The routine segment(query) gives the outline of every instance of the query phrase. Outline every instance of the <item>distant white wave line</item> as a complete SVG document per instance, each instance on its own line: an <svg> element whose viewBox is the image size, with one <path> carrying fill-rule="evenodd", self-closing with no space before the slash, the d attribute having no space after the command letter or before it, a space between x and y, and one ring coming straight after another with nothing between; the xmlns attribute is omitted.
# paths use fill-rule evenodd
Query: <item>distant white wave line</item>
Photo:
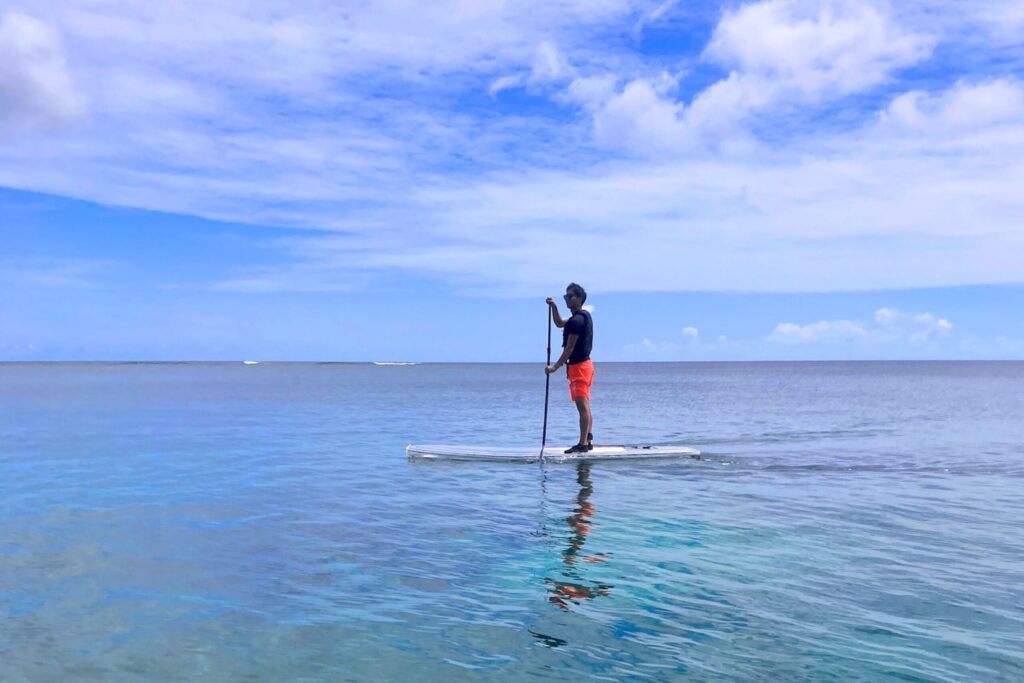
<svg viewBox="0 0 1024 683"><path fill-rule="evenodd" d="M403 366L416 365L419 363L413 362L373 362L374 365L381 366Z"/></svg>

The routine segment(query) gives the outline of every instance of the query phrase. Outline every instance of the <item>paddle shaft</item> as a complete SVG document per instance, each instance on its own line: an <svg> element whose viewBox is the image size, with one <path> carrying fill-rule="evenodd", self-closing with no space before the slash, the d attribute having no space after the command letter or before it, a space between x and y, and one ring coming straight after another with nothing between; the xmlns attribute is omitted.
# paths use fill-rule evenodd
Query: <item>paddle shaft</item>
<svg viewBox="0 0 1024 683"><path fill-rule="evenodd" d="M550 374L545 370L546 383L545 388L544 413L542 437L542 443L540 455L540 460L543 461L543 453L546 442L546 432L548 416L549 395L550 385ZM547 354L546 367L550 366L551 352L551 342L552 312L549 304L548 309L547 347Z"/></svg>

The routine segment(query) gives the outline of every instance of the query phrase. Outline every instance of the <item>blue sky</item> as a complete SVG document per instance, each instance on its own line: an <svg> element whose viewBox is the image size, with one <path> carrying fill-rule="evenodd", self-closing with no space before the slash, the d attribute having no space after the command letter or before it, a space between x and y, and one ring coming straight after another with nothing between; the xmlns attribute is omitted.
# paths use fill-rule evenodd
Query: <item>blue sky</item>
<svg viewBox="0 0 1024 683"><path fill-rule="evenodd" d="M598 330L594 357L604 360L924 358L1024 358L1024 191L1024 6L1017 0L981 0L972 3L778 0L724 3L626 0L289 2L14 2L0 8L0 312L0 359L209 359L527 361L543 357L544 301L574 279L588 288Z"/></svg>

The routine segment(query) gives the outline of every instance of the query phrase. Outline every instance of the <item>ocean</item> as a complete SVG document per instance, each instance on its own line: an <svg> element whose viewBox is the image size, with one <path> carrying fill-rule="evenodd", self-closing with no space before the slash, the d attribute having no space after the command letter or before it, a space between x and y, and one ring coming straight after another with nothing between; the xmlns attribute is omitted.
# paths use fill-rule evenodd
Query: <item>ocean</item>
<svg viewBox="0 0 1024 683"><path fill-rule="evenodd" d="M403 448L410 443L540 446L544 397L543 364L367 364L237 363L0 363L0 681L25 681L1024 681L1024 362L598 363L593 395L595 443L689 444L704 452L700 459L642 463L520 464L407 462ZM547 441L572 445L578 434L563 375L553 377Z"/></svg>

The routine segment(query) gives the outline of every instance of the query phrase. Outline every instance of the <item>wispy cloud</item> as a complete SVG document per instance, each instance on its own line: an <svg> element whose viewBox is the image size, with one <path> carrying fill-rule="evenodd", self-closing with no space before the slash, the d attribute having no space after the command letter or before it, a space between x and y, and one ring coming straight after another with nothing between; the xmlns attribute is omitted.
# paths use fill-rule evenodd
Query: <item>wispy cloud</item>
<svg viewBox="0 0 1024 683"><path fill-rule="evenodd" d="M50 258L15 262L11 261L0 261L0 284L22 288L93 288L101 285L100 276L116 264L112 262L82 259Z"/></svg>
<svg viewBox="0 0 1024 683"><path fill-rule="evenodd" d="M680 5L680 0L663 0L662 2L649 11L642 13L640 17L636 22L633 27L632 33L635 38L640 38L645 28L650 25L656 24Z"/></svg>
<svg viewBox="0 0 1024 683"><path fill-rule="evenodd" d="M1024 8L1018 0L976 0L972 2L950 3L937 7L933 0L904 0L892 5L903 20L920 26L950 42L960 43L961 47L969 49L981 46L985 48L1015 46L1019 48L1024 35Z"/></svg>
<svg viewBox="0 0 1024 683"><path fill-rule="evenodd" d="M954 334L954 326L948 319L929 313L910 313L886 307L863 319L831 319L805 323L781 322L766 334L731 337L723 334L703 335L696 326L684 326L676 337L643 336L640 340L623 345L620 351L621 358L631 360L672 360L718 358L785 358L793 355L826 358L886 357L893 354L934 353L946 352L954 356L969 353L973 349L998 347L1001 343L990 339L967 338Z"/></svg>
<svg viewBox="0 0 1024 683"><path fill-rule="evenodd" d="M796 344L903 343L920 344L951 333L954 327L949 321L929 313L911 314L888 308L881 308L875 312L872 321L841 320L821 321L809 324L779 323L765 340L780 344Z"/></svg>
<svg viewBox="0 0 1024 683"><path fill-rule="evenodd" d="M1015 48L999 36L1016 30L1014 2L981 3L1005 19L999 26L966 5L784 0L701 6L715 17L685 55L645 50L642 30L698 5L650 0L578 0L421 4L384 0L343 7L298 1L284 15L275 3L40 2L13 2L0 30L18 40L0 41L0 120L8 123L0 164L0 184L98 201L245 222L320 229L325 235L279 245L284 266L225 276L213 286L240 291L335 291L372 282L374 274L403 273L438 278L465 291L512 295L560 284L567 252L586 262L595 290L707 289L795 291L925 286L1020 280L1024 120L1019 79L984 67ZM929 64L934 54L965 46L984 55L968 73ZM34 124L45 120L63 128L58 136Z"/></svg>
<svg viewBox="0 0 1024 683"><path fill-rule="evenodd" d="M688 325L682 328L678 337L670 339L653 339L645 336L638 342L634 342L624 345L621 351L624 358L632 360L671 360L714 357L721 355L728 356L743 350L744 344L722 335L709 339L702 338L699 328Z"/></svg>
<svg viewBox="0 0 1024 683"><path fill-rule="evenodd" d="M537 48L533 57L530 70L500 77L491 84L488 91L493 97L503 90L526 85L543 85L560 82L573 77L577 73L575 69L555 45L548 41L544 41Z"/></svg>
<svg viewBox="0 0 1024 683"><path fill-rule="evenodd" d="M0 139L27 132L45 132L61 128L79 119L84 114L84 101L70 79L59 35L53 28L31 16L20 12L9 12L0 17Z"/></svg>

